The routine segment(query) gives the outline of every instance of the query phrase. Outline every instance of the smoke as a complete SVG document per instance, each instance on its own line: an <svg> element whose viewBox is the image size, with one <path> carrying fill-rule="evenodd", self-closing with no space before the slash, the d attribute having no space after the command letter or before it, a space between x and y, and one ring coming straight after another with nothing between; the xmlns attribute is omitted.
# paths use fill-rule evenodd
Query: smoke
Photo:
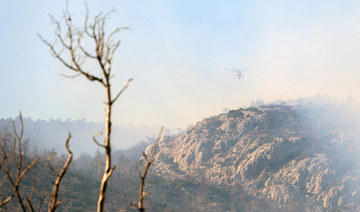
<svg viewBox="0 0 360 212"><path fill-rule="evenodd" d="M29 139L29 145L33 148L37 147L37 151L49 150L53 149L60 153L67 153L64 144L68 132L71 132L72 136L70 143L70 147L73 152L75 157L79 157L81 153L94 154L99 147L93 142L92 137L104 128L104 125L100 123L89 122L84 119L71 121L71 120L64 121L60 119L42 120L33 120L30 118L24 118L24 138ZM114 150L121 149L127 149L139 142L151 140L158 132L158 127L148 126L124 126L114 125L112 131L112 147ZM0 132L7 131L12 133L12 123L15 123L17 129L20 129L19 118L10 118L6 119L0 119ZM105 139L101 136L96 138L100 143Z"/></svg>

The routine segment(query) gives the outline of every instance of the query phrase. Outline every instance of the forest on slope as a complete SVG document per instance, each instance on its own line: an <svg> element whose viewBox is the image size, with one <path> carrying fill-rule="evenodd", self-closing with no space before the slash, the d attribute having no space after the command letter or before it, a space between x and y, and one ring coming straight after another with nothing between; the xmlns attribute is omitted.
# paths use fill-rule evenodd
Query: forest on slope
<svg viewBox="0 0 360 212"><path fill-rule="evenodd" d="M84 154L74 161L72 163L68 172L64 178L60 188L59 193L61 203L58 209L60 211L92 211L96 210L96 203L101 175L104 165L104 158L98 150L94 155ZM60 171L67 158L67 154L60 154L53 151L40 151L30 147L32 143L25 141L23 144L23 161L24 167L28 166L36 157L40 160L30 169L22 180L19 189L22 197L30 198L34 206L39 207L40 211L46 211L49 203L49 199L52 187L56 178L55 172ZM125 151L117 151L115 155L115 164L118 168L114 173L110 181L109 197L106 201L106 205L105 209L108 211L137 211L136 205L138 198L139 181L138 174L138 160L133 155L141 155L141 149L145 149L146 143L140 143ZM13 192L13 189L6 173L7 169L0 169L0 200L3 200ZM7 155L13 158L13 151L11 141L13 136L12 134L1 132L1 141L5 146ZM145 200L145 205L148 211L173 211L164 205L153 201L150 198ZM20 210L18 199L16 195L9 203L0 208L10 211L16 211ZM10 164L10 172L15 177L17 167L11 159ZM19 157L15 154L15 160L18 161ZM5 155L1 153L0 155L2 159Z"/></svg>
<svg viewBox="0 0 360 212"><path fill-rule="evenodd" d="M319 211L336 210L357 211L359 207L360 172L359 143L359 122L356 115L347 106L306 104L294 106L284 105L268 105L235 110L202 120L179 135L167 136L160 142L155 161L148 177L146 187L151 193L145 205L149 211L224 211ZM74 161L60 191L60 197L63 202L60 209L66 211L68 206L73 210L92 210L96 207L94 203L104 163L104 155L97 150L94 154L83 154ZM154 142L140 142L130 149L114 151L113 158L116 169L110 181L110 189L106 207L110 210L120 209L128 211L134 210L131 206L137 199L139 183L139 161L143 151L148 152ZM29 193L34 181L37 181L35 201L39 201L41 194L48 192L54 177L47 165L47 159L51 151L33 151L29 148L28 158L40 156L41 160L25 178L21 188L24 193ZM59 152L50 162L59 169L67 157ZM5 174L1 172L1 191L10 192L11 188L6 182ZM28 146L32 145L30 140Z"/></svg>

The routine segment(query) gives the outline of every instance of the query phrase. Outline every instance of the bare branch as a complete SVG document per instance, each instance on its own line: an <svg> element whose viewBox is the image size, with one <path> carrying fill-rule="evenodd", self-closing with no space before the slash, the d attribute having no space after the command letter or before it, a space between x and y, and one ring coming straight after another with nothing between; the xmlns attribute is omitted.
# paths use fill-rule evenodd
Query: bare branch
<svg viewBox="0 0 360 212"><path fill-rule="evenodd" d="M82 74L80 72L79 74L73 75L59 74L61 76L66 78L73 79L78 77Z"/></svg>
<svg viewBox="0 0 360 212"><path fill-rule="evenodd" d="M31 192L29 199L30 201L32 199L35 189L37 182L38 181L34 181L34 182Z"/></svg>
<svg viewBox="0 0 360 212"><path fill-rule="evenodd" d="M31 212L34 212L34 208L33 207L30 199L28 198L26 198L26 200L28 207L29 208Z"/></svg>
<svg viewBox="0 0 360 212"><path fill-rule="evenodd" d="M102 132L100 132L98 133L94 135L93 134L93 138L92 136L94 142L100 147L104 148L107 146L104 145L99 143L96 139L96 137L103 135L102 134Z"/></svg>
<svg viewBox="0 0 360 212"><path fill-rule="evenodd" d="M19 112L19 118L21 127L20 130L20 136L18 135L15 125L14 121L13 124L13 131L15 135L17 140L21 140L23 136L24 130L24 124L22 116L22 114L23 113Z"/></svg>
<svg viewBox="0 0 360 212"><path fill-rule="evenodd" d="M163 131L163 127L161 127L161 128L156 141L153 148L152 149L151 156L151 160L155 159L154 158L154 157L156 150L157 147L161 138L161 135Z"/></svg>
<svg viewBox="0 0 360 212"><path fill-rule="evenodd" d="M38 204L38 207L37 211L40 212L41 211L41 207L44 200L47 195L45 194L43 194Z"/></svg>
<svg viewBox="0 0 360 212"><path fill-rule="evenodd" d="M112 166L110 170L106 175L106 180L108 180L112 174L115 169L115 166L113 166L113 168Z"/></svg>
<svg viewBox="0 0 360 212"><path fill-rule="evenodd" d="M34 212L34 210L33 206L31 202L35 189L37 183L35 180L34 183L32 187L31 192L29 197L26 197L26 201L29 209L31 212Z"/></svg>
<svg viewBox="0 0 360 212"><path fill-rule="evenodd" d="M121 41L117 41L113 47L112 46L112 51L110 46L108 51L110 52L108 59L110 63L111 62L113 58L113 56L115 52L120 45Z"/></svg>
<svg viewBox="0 0 360 212"><path fill-rule="evenodd" d="M41 39L41 41L44 43L49 47L50 51L54 57L55 57L61 62L68 68L74 71L79 71L76 68L66 62L65 61L55 49L55 44L52 44L50 43L46 40L39 34L36 35ZM65 46L64 47L68 49L70 48L66 46Z"/></svg>
<svg viewBox="0 0 360 212"><path fill-rule="evenodd" d="M89 27L87 25L89 17L89 12L87 4L85 3L86 12L85 16L84 25L84 31L89 37L94 38L93 34L92 34L88 31ZM91 29L91 26L90 27Z"/></svg>
<svg viewBox="0 0 360 212"><path fill-rule="evenodd" d="M59 175L58 174L54 167L51 165L51 160L54 158L55 154L53 149L52 151L48 157L47 160L47 164L48 168L52 171L55 176Z"/></svg>
<svg viewBox="0 0 360 212"><path fill-rule="evenodd" d="M22 141L24 130L24 125L22 116L20 111L19 115L20 123L20 134L18 134L14 122L13 125L14 135L15 135L13 144L12 149L12 154L13 162L16 167L16 173L14 177L12 173L8 155L5 146L1 143L0 148L3 154L3 159L1 163L1 168L5 173L7 178L13 189L13 192L4 200L0 201L0 207L5 205L16 195L21 208L24 212L26 210L21 195L19 191L19 186L21 181L28 171L38 162L39 158L37 158L31 163L23 170L23 159L24 153L22 150ZM18 146L15 145L18 144Z"/></svg>
<svg viewBox="0 0 360 212"><path fill-rule="evenodd" d="M32 163L23 170L19 177L19 180L21 180L26 174L39 160L39 158L36 158Z"/></svg>
<svg viewBox="0 0 360 212"><path fill-rule="evenodd" d="M59 40L63 47L67 48L65 49L70 49L70 48L66 43L63 38L61 34L61 25L59 21L53 16L50 13L49 15L52 23L56 25L55 36L56 34L56 36Z"/></svg>
<svg viewBox="0 0 360 212"><path fill-rule="evenodd" d="M60 201L58 201L58 192L60 185L61 182L68 169L69 166L72 160L73 155L72 152L69 147L69 143L71 136L71 135L69 132L65 143L65 145L66 149L69 154L68 158L59 174L57 176L55 183L53 187L52 193L50 197L49 208L49 212L52 212L56 210L60 203Z"/></svg>
<svg viewBox="0 0 360 212"><path fill-rule="evenodd" d="M143 199L147 196L151 194L147 192L144 192L145 180L151 164L153 163L156 149L158 145L161 138L162 130L163 132L163 127L161 127L161 128L156 141L153 147L152 148L150 155L150 159L146 153L143 153L143 156L146 162L146 165L143 173L140 177L141 181L140 188L139 196L138 209L140 212L144 212L145 210L144 206L143 205Z"/></svg>
<svg viewBox="0 0 360 212"><path fill-rule="evenodd" d="M96 81L104 85L103 79L90 74L82 70L75 58L75 55L74 50L72 46L65 46L65 48L69 49L72 57L71 61L73 64L70 63L70 64L66 62L56 50L55 47L55 45L50 43L46 40L39 34L37 34L40 39L48 46L53 56L56 58L64 65L68 68L76 72L78 72L85 76L88 80L92 81Z"/></svg>
<svg viewBox="0 0 360 212"><path fill-rule="evenodd" d="M107 45L111 45L110 44L109 42L111 41L112 36L114 36L114 35L122 30L130 30L130 28L128 27L119 27L117 28L108 35L105 42L106 47Z"/></svg>
<svg viewBox="0 0 360 212"><path fill-rule="evenodd" d="M97 56L91 54L83 47L84 45L81 41L81 40L83 37L83 35L84 31L80 32L79 30L78 35L77 43L78 41L78 46L83 53L88 57L94 59L98 58L97 57Z"/></svg>
<svg viewBox="0 0 360 212"><path fill-rule="evenodd" d="M127 88L129 85L131 81L134 81L132 80L134 79L130 78L125 85L116 96L111 102L112 105L120 96Z"/></svg>

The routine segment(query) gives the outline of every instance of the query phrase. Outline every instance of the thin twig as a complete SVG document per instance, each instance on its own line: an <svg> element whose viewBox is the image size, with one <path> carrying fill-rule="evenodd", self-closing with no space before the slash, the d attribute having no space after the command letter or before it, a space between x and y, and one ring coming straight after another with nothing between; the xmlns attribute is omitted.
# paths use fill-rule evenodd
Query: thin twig
<svg viewBox="0 0 360 212"><path fill-rule="evenodd" d="M34 181L34 183L32 187L31 193L29 199L30 201L32 199L35 189L37 182L38 181Z"/></svg>
<svg viewBox="0 0 360 212"><path fill-rule="evenodd" d="M102 134L102 132L100 132L98 133L94 135L93 134L93 138L92 136L94 142L100 147L105 148L105 145L99 143L96 139L96 137L103 135Z"/></svg>
<svg viewBox="0 0 360 212"><path fill-rule="evenodd" d="M47 164L48 168L52 171L55 176L59 175L58 174L58 173L55 169L51 164L51 160L55 157L55 153L53 149L52 151L48 157L47 160Z"/></svg>
<svg viewBox="0 0 360 212"><path fill-rule="evenodd" d="M31 192L29 197L26 197L26 201L29 209L31 212L34 212L34 209L31 201L34 193L37 182L38 181L34 181L34 183L32 187Z"/></svg>
<svg viewBox="0 0 360 212"><path fill-rule="evenodd" d="M43 194L38 204L38 207L37 211L40 212L41 211L41 207L44 200L47 195L45 194Z"/></svg>
<svg viewBox="0 0 360 212"><path fill-rule="evenodd" d="M75 75L71 75L59 74L59 75L66 78L73 79L78 77L82 74L80 73Z"/></svg>
<svg viewBox="0 0 360 212"><path fill-rule="evenodd" d="M48 41L43 38L40 34L37 34L38 36L49 48L54 57L55 57L68 68L74 71L79 72L87 78L88 80L93 81L97 81L102 84L104 84L103 80L102 79L88 73L82 70L81 68L77 67L74 66L66 62L58 53L55 49L54 45L49 43ZM73 57L72 61L76 61Z"/></svg>
<svg viewBox="0 0 360 212"><path fill-rule="evenodd" d="M134 81L132 80L134 79L130 78L125 85L116 96L112 101L111 103L113 104L120 96L127 88L129 85L131 81Z"/></svg>

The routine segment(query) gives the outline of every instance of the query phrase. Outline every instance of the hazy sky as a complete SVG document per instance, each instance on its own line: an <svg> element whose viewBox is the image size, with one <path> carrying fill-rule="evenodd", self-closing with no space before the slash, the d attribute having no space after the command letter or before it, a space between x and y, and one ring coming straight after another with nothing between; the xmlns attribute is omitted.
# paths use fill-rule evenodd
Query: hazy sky
<svg viewBox="0 0 360 212"><path fill-rule="evenodd" d="M114 7L118 11L112 15L108 25L109 29L119 26L130 26L132 30L122 31L118 36L122 43L114 60L114 72L113 85L115 90L119 90L130 76L135 79L129 88L115 105L114 122L121 125L160 125L183 128L203 118L220 113L226 107L233 109L250 105L251 100L263 99L267 102L283 99L313 96L318 93L340 98L346 98L351 95L356 101L360 98L360 1L281 0L263 1L248 0L164 1L159 0L139 1L111 0L97 1L86 1L92 15L101 11L107 11ZM48 14L60 18L67 1L53 0L18 0L10 1L0 0L0 100L0 117L15 117L20 109L25 115L36 119L61 118L85 118L92 121L103 121L105 107L103 103L104 93L101 87L82 78L70 80L59 76L60 73L71 73L49 54L48 48L37 38L36 33L40 33L50 41L54 40L54 27L51 23ZM84 0L71 0L69 6L74 21L81 23L85 13ZM233 73L223 70L230 67L247 68L244 80L236 80Z"/></svg>

